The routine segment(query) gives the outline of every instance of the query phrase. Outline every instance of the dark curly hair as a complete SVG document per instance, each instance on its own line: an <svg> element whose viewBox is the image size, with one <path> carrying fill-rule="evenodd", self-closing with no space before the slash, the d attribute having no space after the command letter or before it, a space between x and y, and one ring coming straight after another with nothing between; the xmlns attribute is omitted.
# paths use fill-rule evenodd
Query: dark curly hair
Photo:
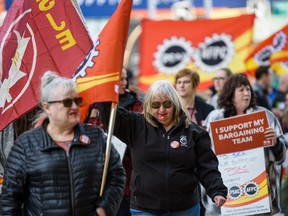
<svg viewBox="0 0 288 216"><path fill-rule="evenodd" d="M245 75L241 74L235 74L230 77L225 83L222 90L221 94L219 95L218 104L219 108L224 108L224 118L229 117L237 115L236 110L236 108L233 103L233 99L236 88L240 87L241 85L248 86L250 87L251 91L251 100L249 105L246 109L257 106L256 100L256 96L248 79Z"/></svg>

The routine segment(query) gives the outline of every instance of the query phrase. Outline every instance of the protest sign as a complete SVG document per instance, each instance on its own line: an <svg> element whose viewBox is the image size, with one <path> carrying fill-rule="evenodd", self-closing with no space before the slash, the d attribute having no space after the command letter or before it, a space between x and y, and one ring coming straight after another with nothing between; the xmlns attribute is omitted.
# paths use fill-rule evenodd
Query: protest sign
<svg viewBox="0 0 288 216"><path fill-rule="evenodd" d="M214 145L216 155L223 154L241 151L261 147L266 147L272 145L272 141L265 139L264 134L265 128L269 127L267 117L265 111L262 111L253 113L224 119L214 121L210 123L211 127L212 140Z"/></svg>
<svg viewBox="0 0 288 216"><path fill-rule="evenodd" d="M245 151L219 155L217 156L219 161L219 170L222 176L224 184L227 186L228 190L227 202L221 208L221 216L232 216L253 215L265 213L270 212L269 195L265 164L265 159L264 152L263 148L258 148Z"/></svg>

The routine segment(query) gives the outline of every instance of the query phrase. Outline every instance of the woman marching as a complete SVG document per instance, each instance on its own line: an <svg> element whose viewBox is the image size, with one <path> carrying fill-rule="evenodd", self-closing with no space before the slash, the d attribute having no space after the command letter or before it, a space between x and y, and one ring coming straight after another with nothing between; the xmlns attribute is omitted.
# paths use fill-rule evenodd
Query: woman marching
<svg viewBox="0 0 288 216"><path fill-rule="evenodd" d="M196 216L200 214L200 208L197 188L199 180L206 189L209 195L215 203L217 207L221 207L226 201L227 189L223 183L220 172L218 170L218 161L210 146L211 145L209 134L204 130L191 121L190 114L182 103L180 98L175 88L167 81L161 80L154 83L149 89L146 95L144 103L144 114L130 112L123 108L118 108L116 116L114 135L131 147L132 167L130 209L132 215L156 216L160 215L175 216ZM99 103L99 108L104 126L107 127L110 111L111 103Z"/></svg>

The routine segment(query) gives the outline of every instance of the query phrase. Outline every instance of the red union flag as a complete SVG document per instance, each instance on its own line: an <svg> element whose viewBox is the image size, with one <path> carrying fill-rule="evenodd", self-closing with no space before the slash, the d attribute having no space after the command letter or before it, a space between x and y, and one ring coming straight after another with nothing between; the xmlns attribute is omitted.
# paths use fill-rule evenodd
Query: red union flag
<svg viewBox="0 0 288 216"><path fill-rule="evenodd" d="M271 66L278 75L282 75L283 74L288 73L288 24L281 29L263 41L257 45L253 51L247 58L245 62L247 70L250 74L254 74L256 69L260 66Z"/></svg>
<svg viewBox="0 0 288 216"><path fill-rule="evenodd" d="M79 15L79 10L74 2L70 0L53 0L49 1L39 0L14 0L0 30L0 128L1 131L10 123L37 105L39 102L38 94L39 90L40 78L45 71L50 70L57 72L63 76L71 77L75 72L93 45L90 37Z"/></svg>
<svg viewBox="0 0 288 216"><path fill-rule="evenodd" d="M240 15L242 16L222 19L204 19L191 21L177 20L154 21L150 20L143 20L141 24L143 30L141 34L139 50L140 50L140 60L139 87L146 91L153 82L159 79L166 79L174 83L175 79L175 74L180 70L186 67L199 72L201 82L197 89L199 91L205 91L212 83L211 79L215 76L215 71L224 67L228 67L235 73L243 72L245 68L244 60L252 50L253 44L253 33L254 15Z"/></svg>
<svg viewBox="0 0 288 216"><path fill-rule="evenodd" d="M120 73L122 70L124 53L127 39L132 4L132 0L122 0L116 10L103 29L90 52L73 77L77 82L79 90L79 94L83 99L83 106L81 110L81 121L86 115L85 107L95 102L104 101L118 102L118 93Z"/></svg>

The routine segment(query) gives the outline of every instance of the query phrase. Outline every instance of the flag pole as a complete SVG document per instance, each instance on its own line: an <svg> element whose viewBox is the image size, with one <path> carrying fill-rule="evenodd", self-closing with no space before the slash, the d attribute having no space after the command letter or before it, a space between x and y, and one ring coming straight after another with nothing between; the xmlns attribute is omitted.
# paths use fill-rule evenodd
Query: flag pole
<svg viewBox="0 0 288 216"><path fill-rule="evenodd" d="M110 118L109 122L107 138L106 153L105 161L103 170L103 174L102 179L100 191L100 197L102 196L104 191L106 180L108 168L110 158L110 154L112 142L112 135L113 135L115 119L116 115L117 107L117 103L113 102L112 101L111 107Z"/></svg>

